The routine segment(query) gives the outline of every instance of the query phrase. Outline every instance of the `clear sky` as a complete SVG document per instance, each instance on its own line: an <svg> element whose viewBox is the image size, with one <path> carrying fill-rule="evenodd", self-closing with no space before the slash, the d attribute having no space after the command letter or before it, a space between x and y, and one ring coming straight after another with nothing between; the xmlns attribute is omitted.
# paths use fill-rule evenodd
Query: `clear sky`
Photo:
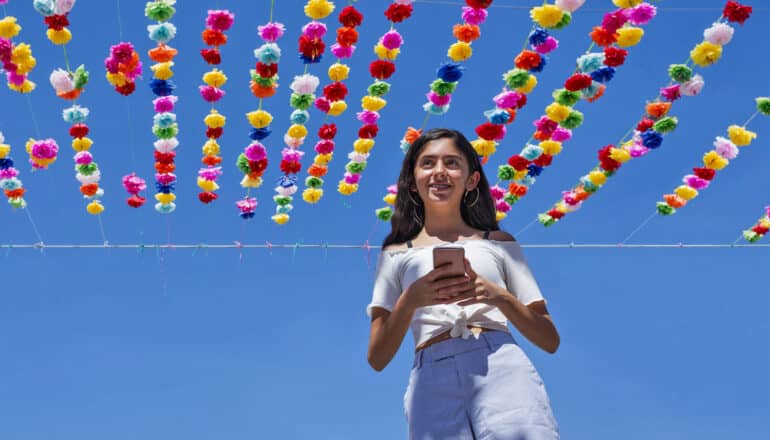
<svg viewBox="0 0 770 440"><path fill-rule="evenodd" d="M0 439L14 440L243 439L251 438L388 440L406 437L402 403L413 348L410 335L385 372L375 373L365 362L369 324L364 309L370 298L376 248L329 249L215 250L204 244L281 243L379 244L390 227L374 219L386 186L395 180L402 156L397 143L408 125L420 125L425 92L452 41L451 26L460 20L458 2L415 3L415 16L398 27L405 41L375 149L357 195L345 198L334 191L357 128L354 113L370 79L366 71L376 39L388 29L382 0L357 2L365 18L352 68L348 113L339 118L339 153L332 164L325 198L315 207L298 200L290 224L273 224L272 182L278 175L280 136L288 126L288 83L303 67L294 55L301 26L307 21L300 0L278 0L275 19L286 24L279 94L264 104L276 117L268 147L271 159L255 220L241 221L233 204L242 194L235 158L249 140L245 113L258 107L247 87L258 41L255 27L268 21L268 1L183 1L178 4L176 81L179 87L178 210L170 216L128 208L120 178L133 170L152 181L152 108L148 69L135 94L127 98L115 94L104 78L103 60L120 37L135 44L147 66L149 47L142 1L122 1L119 23L116 1L80 0L70 15L74 37L67 50L71 62L91 70L91 83L79 102L91 108L92 150L102 170L106 210L102 216L105 238L114 244L201 244L201 249L137 250L0 250ZM564 439L688 439L759 438L768 431L768 308L770 304L761 276L769 261L767 248L702 249L528 249L526 253L563 339L557 354L547 355L517 336L544 378ZM619 243L651 215L661 195L672 190L730 124L742 124L754 111L754 97L768 94L766 46L770 12L764 2L754 1L755 15L736 31L719 64L699 70L707 82L702 95L677 101L672 111L681 123L659 150L628 164L585 206L548 230L535 223L518 235L522 244ZM522 202L516 205L501 227L516 235L596 163L596 150L618 140L636 121L667 80L667 66L682 62L720 12L723 0L670 0L657 3L662 9L598 103L578 103L586 121ZM45 244L103 243L98 221L85 212L72 166L66 125L59 116L66 103L56 97L48 83L48 73L64 64L62 50L47 42L43 21L29 1L11 0L5 9L25 27L17 40L31 43L38 65L31 78L39 84L30 101L42 136L56 138L63 150L49 171L30 173L23 141L36 135L26 98L1 88L0 129L15 151L34 224ZM765 174L770 155L770 121L760 116L749 127L760 135L696 200L672 217L654 217L628 243L733 243L770 202ZM495 0L447 116L430 118L428 127L452 126L472 135L531 27L526 9L540 1ZM219 200L208 207L197 201L195 180L204 140L203 118L208 108L196 92L207 67L198 54L207 8L230 8L237 16L223 52L227 94L217 107L229 118L222 141L225 171ZM574 61L590 44L588 33L612 7L611 0L588 0L568 28L556 34L562 43L538 78L540 83L490 163L490 172L527 141L536 119L574 67ZM0 205L0 244L29 244L40 241L26 213ZM313 110L309 130L314 133L323 118ZM328 57L310 72L324 76Z"/></svg>

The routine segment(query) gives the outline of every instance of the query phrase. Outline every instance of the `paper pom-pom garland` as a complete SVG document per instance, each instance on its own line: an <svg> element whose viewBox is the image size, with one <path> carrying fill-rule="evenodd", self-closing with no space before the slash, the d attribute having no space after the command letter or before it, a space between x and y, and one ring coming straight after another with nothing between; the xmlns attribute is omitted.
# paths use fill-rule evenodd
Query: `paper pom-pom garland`
<svg viewBox="0 0 770 440"><path fill-rule="evenodd" d="M127 42L122 42L111 47L109 57L105 59L106 77L108 82L113 86L115 91L124 96L129 96L135 91L137 78L142 75L142 64L138 54L131 43Z"/></svg>
<svg viewBox="0 0 770 440"><path fill-rule="evenodd" d="M747 123L742 125L732 125L728 127L727 132L728 137L717 136L714 142L714 148L703 155L703 168L693 168L693 174L689 174L683 177L682 184L671 193L663 196L663 201L657 202L656 208L658 213L662 215L672 215L687 204L691 200L698 196L699 192L707 188L716 176L718 171L722 170L733 160L737 158L740 148L750 145L757 135L746 129ZM762 97L756 99L757 105L757 112L747 121L750 122L757 114L770 115L770 111L762 111L761 103L770 102L770 98Z"/></svg>
<svg viewBox="0 0 770 440"><path fill-rule="evenodd" d="M383 201L387 204L385 207L380 208L375 211L377 218L382 221L389 221L392 217L397 197L397 185L394 184L387 187L387 194L383 197ZM400 147L403 153L406 153L412 145L422 133L422 129L417 129L410 126L400 142Z"/></svg>
<svg viewBox="0 0 770 440"><path fill-rule="evenodd" d="M216 181L222 173L219 139L222 135L226 120L225 116L219 113L213 106L226 94L222 88L227 80L227 76L220 70L215 67L203 75L204 85L199 86L199 90L203 99L212 105L210 112L204 119L207 140L203 147L203 156L202 163L207 166L201 168L198 173L197 183L201 191L198 195L200 201L205 204L211 203L218 198L216 191L219 187ZM206 27L202 35L204 42L212 47L201 51L202 58L209 64L215 66L219 65L221 61L220 46L226 43L227 38L224 32L230 29L234 22L234 14L227 10L209 10L206 22Z"/></svg>
<svg viewBox="0 0 770 440"><path fill-rule="evenodd" d="M45 17L44 20L48 28L46 36L54 45L65 45L71 40L72 36L71 32L68 27L69 25L68 15L74 6L76 0L33 0L33 6L36 11Z"/></svg>
<svg viewBox="0 0 770 440"><path fill-rule="evenodd" d="M271 3L270 20L267 24L258 27L259 34L264 43L253 52L257 60L255 69L251 70L251 78L250 87L253 95L259 99L259 109L246 114L248 121L252 128L250 134L251 141L237 159L237 166L244 175L240 185L248 190L243 199L236 202L240 217L244 219L254 218L258 200L251 196L251 190L260 187L263 182L262 177L268 165L267 151L262 142L271 135L270 125L273 119L272 115L263 108L263 100L275 95L278 85L278 68L281 55L281 51L277 43L285 31L284 24L272 21L274 3Z"/></svg>
<svg viewBox="0 0 770 440"><path fill-rule="evenodd" d="M11 156L11 146L5 143L5 139L2 132L0 132L0 186L8 200L8 203L15 208L22 208L26 207L26 202L24 198L25 192L21 179L19 179L19 171L14 166L14 162Z"/></svg>
<svg viewBox="0 0 770 440"><path fill-rule="evenodd" d="M343 195L351 195L358 190L361 176L367 165L367 161L379 131L378 121L381 110L388 104L383 97L389 93L391 86L386 80L394 74L396 69L395 62L400 52L400 48L403 44L403 39L397 32L394 26L412 16L414 0L394 0L385 11L385 16L391 23L390 30L381 36L374 49L377 59L369 64L369 71L374 81L367 89L368 94L362 98L361 104L362 108L360 120L362 124L359 129L357 138L353 145L353 150L348 156L351 160L346 164L344 176L338 183L338 192Z"/></svg>
<svg viewBox="0 0 770 440"><path fill-rule="evenodd" d="M24 43L14 44L12 40L15 37L21 32L21 26L17 24L17 19L12 16L5 16L0 21L0 69L4 70L8 88L17 92L24 94L32 92L35 88L37 84L28 79L30 73L37 63L36 59L32 56L31 45Z"/></svg>
<svg viewBox="0 0 770 440"><path fill-rule="evenodd" d="M179 97L173 95L176 86L171 79L173 73L174 59L178 51L166 44L176 36L176 28L170 21L177 10L173 7L177 0L156 0L145 3L145 16L156 23L147 26L150 39L156 42L156 47L148 52L149 57L156 63L150 67L154 76L149 85L156 98L153 102L155 113L152 130L157 139L154 144L156 200L155 209L158 213L167 214L172 213L176 208L174 191L177 179L175 172L175 163L176 149L179 144L177 137L179 128L174 110ZM141 198L132 198L136 194L129 191L132 196L129 200L129 205L139 208Z"/></svg>
<svg viewBox="0 0 770 440"><path fill-rule="evenodd" d="M306 126L310 116L308 110L316 99L315 93L320 83L319 78L307 72L307 67L303 75L295 76L290 86L292 92L290 100L290 105L294 110L290 116L291 124L284 136L285 147L281 150L282 158L280 164L280 169L283 174L278 180L274 200L276 204L276 212L271 219L280 226L290 221L290 213L293 209L292 203L294 194L298 191L297 176L301 170L301 160L304 154L300 148L303 144L308 133ZM312 20L302 28L302 33L299 38L299 47L300 57L306 65L319 63L325 50L323 39L327 29L325 24L319 21L329 16L334 11L334 4L326 0L309 0L305 6L305 14Z"/></svg>
<svg viewBox="0 0 770 440"><path fill-rule="evenodd" d="M666 134L674 129L678 122L677 118L669 116L672 104L683 96L697 96L705 84L701 75L695 74L692 67L696 60L691 60L686 64L671 65L668 72L671 82L660 90L657 98L646 104L644 115L633 130L628 131L632 134L630 139L622 138L617 145L607 145L598 151L599 164L581 178L577 185L567 191L563 191L561 199L552 206L550 210L539 215L538 220L545 226L551 226L568 214L580 208L585 201L601 189L623 164L633 159L641 157L652 151L660 148ZM732 35L733 29L725 22L727 18L723 17L704 32L708 39L711 30L719 28L721 32ZM683 206L679 198L667 197L675 204ZM662 209L666 211L676 209L672 206ZM724 44L730 41L722 39Z"/></svg>
<svg viewBox="0 0 770 440"><path fill-rule="evenodd" d="M743 238L750 243L754 243L758 241L766 235L770 229L770 205L765 208L765 213L763 217L758 220L752 228L743 231Z"/></svg>
<svg viewBox="0 0 770 440"><path fill-rule="evenodd" d="M130 175L123 176L122 182L125 189L131 196L126 200L128 205L135 208L141 207L146 201L145 197L141 196L140 193L146 190L146 181L133 173Z"/></svg>
<svg viewBox="0 0 770 440"><path fill-rule="evenodd" d="M304 202L315 204L323 197L323 177L328 173L328 165L333 157L337 128L334 123L326 123L327 116L338 117L348 108L345 99L349 92L344 82L349 76L350 68L344 60L349 59L355 52L356 48L355 44L358 40L358 32L356 28L363 23L363 15L353 6L347 6L341 10L338 19L341 25L336 32L337 37L336 42L331 48L332 54L337 58L337 62L331 65L328 70L329 84L323 87L323 96L316 99L314 104L316 108L327 115L322 126L318 131L319 139L314 148L316 153L312 165L307 169L308 175L305 181L305 189L302 194ZM358 113L358 120L364 123L375 124L379 118L379 113L375 112L365 111ZM400 45L400 36L393 36L386 50L397 50ZM348 155L352 161L357 157L355 152ZM393 31L393 35L398 35L397 31Z"/></svg>
<svg viewBox="0 0 770 440"><path fill-rule="evenodd" d="M591 47L599 46L604 49L600 52L588 52L578 58L575 72L565 81L564 87L553 92L554 102L547 106L543 115L534 121L536 129L527 145L517 154L508 158L508 164L498 167L498 179L502 182L513 181L502 196L495 199L498 221L503 219L514 204L527 194L529 188L544 169L551 165L554 156L560 153L563 143L571 138L573 130L583 124L583 113L573 108L581 99L594 102L603 95L607 82L613 78L617 67L624 64L627 52L624 48L638 44L644 33L642 26L650 22L656 14L656 8L647 2L620 2L622 7L604 15L601 24L593 28L590 36L593 41ZM509 89L525 88L532 77L527 70L518 68L506 74L504 78ZM534 13L532 18L542 26L554 25L556 6L545 12ZM488 138L495 133L484 133ZM539 143L530 143L533 139Z"/></svg>

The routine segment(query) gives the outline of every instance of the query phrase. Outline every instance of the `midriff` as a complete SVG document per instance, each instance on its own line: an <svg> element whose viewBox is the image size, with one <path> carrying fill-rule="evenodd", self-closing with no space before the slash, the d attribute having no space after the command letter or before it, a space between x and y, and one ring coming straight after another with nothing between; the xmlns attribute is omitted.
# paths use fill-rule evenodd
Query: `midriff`
<svg viewBox="0 0 770 440"><path fill-rule="evenodd" d="M448 330L424 342L416 347L415 352L418 352L430 346L443 341L448 340L452 338L451 334L451 330ZM494 330L482 327L476 326L468 326L468 328L474 336L478 337L479 334L485 332Z"/></svg>

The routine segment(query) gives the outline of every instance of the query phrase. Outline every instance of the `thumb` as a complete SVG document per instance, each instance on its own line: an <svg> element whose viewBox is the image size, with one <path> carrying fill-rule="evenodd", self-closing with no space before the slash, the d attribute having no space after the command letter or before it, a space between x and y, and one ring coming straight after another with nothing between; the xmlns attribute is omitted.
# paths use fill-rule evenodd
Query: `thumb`
<svg viewBox="0 0 770 440"><path fill-rule="evenodd" d="M475 271L472 268L470 262L466 257L464 260L465 270L468 275L471 279L476 279L477 275Z"/></svg>

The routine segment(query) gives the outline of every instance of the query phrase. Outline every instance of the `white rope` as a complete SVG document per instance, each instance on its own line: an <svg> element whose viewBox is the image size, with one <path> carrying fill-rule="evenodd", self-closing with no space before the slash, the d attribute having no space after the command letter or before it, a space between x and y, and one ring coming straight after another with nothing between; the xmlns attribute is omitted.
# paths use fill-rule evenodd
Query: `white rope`
<svg viewBox="0 0 770 440"><path fill-rule="evenodd" d="M724 8L710 7L657 7L658 11L671 12L722 12ZM465 6L464 2L448 0L415 0L415 3L440 5L459 6ZM531 10L533 6L517 5L495 4L497 3L490 5L490 8L495 8L519 10ZM578 12L606 12L610 9L594 8L581 8ZM753 7L753 12L763 12L770 11L770 8Z"/></svg>

